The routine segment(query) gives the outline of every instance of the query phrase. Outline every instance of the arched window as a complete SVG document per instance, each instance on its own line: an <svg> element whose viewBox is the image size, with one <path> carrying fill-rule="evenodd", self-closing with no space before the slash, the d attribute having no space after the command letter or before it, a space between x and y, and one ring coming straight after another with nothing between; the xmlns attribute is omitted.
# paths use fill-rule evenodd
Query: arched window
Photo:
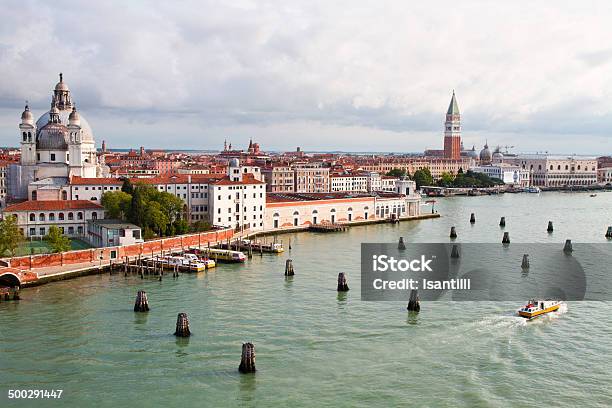
<svg viewBox="0 0 612 408"><path fill-rule="evenodd" d="M35 221L35 215L34 213L30 213L29 218L30 221Z"/></svg>
<svg viewBox="0 0 612 408"><path fill-rule="evenodd" d="M27 141L27 133L25 132L23 132L23 140L24 142Z"/></svg>
<svg viewBox="0 0 612 408"><path fill-rule="evenodd" d="M37 200L37 191L32 191L32 200L35 201Z"/></svg>
<svg viewBox="0 0 612 408"><path fill-rule="evenodd" d="M67 200L67 191L63 190L65 191L62 191L62 200Z"/></svg>
<svg viewBox="0 0 612 408"><path fill-rule="evenodd" d="M568 170L569 166L568 168L568 165L565 165L565 170Z"/></svg>
<svg viewBox="0 0 612 408"><path fill-rule="evenodd" d="M69 212L68 215L68 220L73 220L74 218L74 214L71 212Z"/></svg>
<svg viewBox="0 0 612 408"><path fill-rule="evenodd" d="M65 220L64 219L64 213L60 212L58 215L58 219L61 221Z"/></svg>
<svg viewBox="0 0 612 408"><path fill-rule="evenodd" d="M550 166L550 170L553 170L553 166L552 163Z"/></svg>
<svg viewBox="0 0 612 408"><path fill-rule="evenodd" d="M92 218L93 220L97 220L97 212L92 212Z"/></svg>
<svg viewBox="0 0 612 408"><path fill-rule="evenodd" d="M83 218L83 214L82 212L78 212L77 214L77 218L78 220L82 220Z"/></svg>
<svg viewBox="0 0 612 408"><path fill-rule="evenodd" d="M298 211L294 211L293 215L295 216L299 216L299 212Z"/></svg>
<svg viewBox="0 0 612 408"><path fill-rule="evenodd" d="M55 215L54 213L50 213L49 216L49 221L55 221Z"/></svg>
<svg viewBox="0 0 612 408"><path fill-rule="evenodd" d="M45 215L44 213L40 213L39 216L39 221L45 221Z"/></svg>

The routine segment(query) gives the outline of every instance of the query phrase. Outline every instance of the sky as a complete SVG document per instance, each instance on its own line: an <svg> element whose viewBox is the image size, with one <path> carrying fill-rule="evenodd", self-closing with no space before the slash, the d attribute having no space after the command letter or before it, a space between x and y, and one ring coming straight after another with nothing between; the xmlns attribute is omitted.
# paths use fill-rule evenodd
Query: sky
<svg viewBox="0 0 612 408"><path fill-rule="evenodd" d="M81 114L90 122L98 147L104 139L109 148L221 149L225 138L236 148L246 148L250 137L266 150L325 150L415 152L442 147L444 116L454 89L462 115L464 146L508 146L509 151L590 154L612 154L612 4L607 1L427 1L240 1L117 1L95 2L3 0L0 15L0 147L19 144L18 123L26 99L36 118L48 110L52 89L62 71Z"/></svg>

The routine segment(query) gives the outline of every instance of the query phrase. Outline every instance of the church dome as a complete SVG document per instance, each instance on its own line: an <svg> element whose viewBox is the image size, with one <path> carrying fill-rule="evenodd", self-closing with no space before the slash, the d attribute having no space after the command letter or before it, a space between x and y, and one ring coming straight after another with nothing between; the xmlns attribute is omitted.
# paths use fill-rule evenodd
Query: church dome
<svg viewBox="0 0 612 408"><path fill-rule="evenodd" d="M81 130L81 140L87 142L94 142L93 132L88 122L83 115L79 113L79 117ZM59 110L60 123L66 127L69 123L69 117L72 112L72 109ZM50 111L48 111L39 117L36 123L36 127L40 129L46 125L49 121L50 117Z"/></svg>
<svg viewBox="0 0 612 408"><path fill-rule="evenodd" d="M68 150L68 130L64 124L48 122L38 132L36 140L36 148L40 150Z"/></svg>
<svg viewBox="0 0 612 408"><path fill-rule="evenodd" d="M239 167L239 160L235 158L231 158L229 162L229 167Z"/></svg>
<svg viewBox="0 0 612 408"><path fill-rule="evenodd" d="M72 111L69 116L68 120L70 125L79 125L80 123L80 116L76 109L76 107L73 107Z"/></svg>
<svg viewBox="0 0 612 408"><path fill-rule="evenodd" d="M473 146L468 152L468 157L475 159L478 159L479 156L475 149L475 146Z"/></svg>
<svg viewBox="0 0 612 408"><path fill-rule="evenodd" d="M26 104L25 108L21 116L22 123L26 123L33 124L33 120L34 120L33 116L30 110L28 105Z"/></svg>
<svg viewBox="0 0 612 408"><path fill-rule="evenodd" d="M60 81L56 84L54 89L57 91L69 91L69 89L67 85L63 80L63 75L64 74L60 73Z"/></svg>
<svg viewBox="0 0 612 408"><path fill-rule="evenodd" d="M481 161L485 161L486 162L491 161L492 157L491 151L489 149L488 144L485 144L484 149L482 149L479 156Z"/></svg>

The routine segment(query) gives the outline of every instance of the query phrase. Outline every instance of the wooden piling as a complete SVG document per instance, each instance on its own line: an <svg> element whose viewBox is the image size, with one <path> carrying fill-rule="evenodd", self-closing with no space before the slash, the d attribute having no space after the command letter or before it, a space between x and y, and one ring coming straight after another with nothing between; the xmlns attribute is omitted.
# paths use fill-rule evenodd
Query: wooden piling
<svg viewBox="0 0 612 408"><path fill-rule="evenodd" d="M502 239L502 243L505 244L510 244L510 241L509 232L504 232L503 238Z"/></svg>
<svg viewBox="0 0 612 408"><path fill-rule="evenodd" d="M530 265L529 256L528 254L524 254L522 259L522 263L521 265L522 269L529 269Z"/></svg>
<svg viewBox="0 0 612 408"><path fill-rule="evenodd" d="M406 246L404 242L404 238L402 237L399 238L398 246L398 250L405 250L406 248Z"/></svg>
<svg viewBox="0 0 612 408"><path fill-rule="evenodd" d="M454 259L460 258L460 255L459 250L457 245L453 245L452 247L451 254L451 258L456 258Z"/></svg>
<svg viewBox="0 0 612 408"><path fill-rule="evenodd" d="M567 239L564 245L563 251L566 253L570 253L573 252L573 248L572 244L571 239Z"/></svg>
<svg viewBox="0 0 612 408"><path fill-rule="evenodd" d="M612 239L612 226L608 226L607 231L605 235L606 238L611 239Z"/></svg>
<svg viewBox="0 0 612 408"><path fill-rule="evenodd" d="M552 233L554 230L553 226L553 222L549 220L547 230L548 233Z"/></svg>
<svg viewBox="0 0 612 408"><path fill-rule="evenodd" d="M292 259L287 259L286 262L285 272L285 276L294 276L294 270L292 262Z"/></svg>
<svg viewBox="0 0 612 408"><path fill-rule="evenodd" d="M474 213L471 213L470 219L470 223L473 224L476 222L475 215Z"/></svg>
<svg viewBox="0 0 612 408"><path fill-rule="evenodd" d="M346 275L342 272L341 271L338 275L337 286L337 291L340 292L345 292L349 290L348 284L347 282Z"/></svg>
<svg viewBox="0 0 612 408"><path fill-rule="evenodd" d="M149 307L147 295L145 291L143 290L139 290L141 291L138 291L134 307L134 311L137 312L147 312L150 310Z"/></svg>
<svg viewBox="0 0 612 408"><path fill-rule="evenodd" d="M420 300L418 296L418 290L416 289L412 289L410 293L410 296L407 308L408 311L417 312L421 311L420 310Z"/></svg>
<svg viewBox="0 0 612 408"><path fill-rule="evenodd" d="M254 346L251 342L241 344L242 348L241 361L239 367L239 372L243 374L252 373L256 372L255 361L255 351Z"/></svg>
<svg viewBox="0 0 612 408"><path fill-rule="evenodd" d="M456 229L455 226L452 226L450 232L450 238L452 239L456 239L457 237Z"/></svg>
<svg viewBox="0 0 612 408"><path fill-rule="evenodd" d="M506 226L506 222L505 217L501 217L500 220L499 225L500 227L504 227Z"/></svg>
<svg viewBox="0 0 612 408"><path fill-rule="evenodd" d="M179 313L177 317L176 328L174 335L178 337L188 337L191 335L188 318L186 313Z"/></svg>
<svg viewBox="0 0 612 408"><path fill-rule="evenodd" d="M20 300L19 290L16 288L15 287L13 294L13 300Z"/></svg>

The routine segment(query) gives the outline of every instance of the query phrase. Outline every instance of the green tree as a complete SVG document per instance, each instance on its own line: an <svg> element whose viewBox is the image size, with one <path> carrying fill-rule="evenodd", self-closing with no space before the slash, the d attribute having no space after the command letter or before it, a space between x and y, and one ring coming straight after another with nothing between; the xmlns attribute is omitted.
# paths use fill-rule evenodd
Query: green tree
<svg viewBox="0 0 612 408"><path fill-rule="evenodd" d="M7 251L10 256L15 256L17 249L24 239L23 235L17 225L17 218L13 216L7 216L4 220L0 221L0 256L3 256Z"/></svg>
<svg viewBox="0 0 612 408"><path fill-rule="evenodd" d="M189 225L187 221L183 219L179 219L174 222L174 233L180 235L185 234L190 231L189 230Z"/></svg>
<svg viewBox="0 0 612 408"><path fill-rule="evenodd" d="M191 225L190 230L193 232L202 232L207 231L211 229L211 225L207 222L202 220L199 220Z"/></svg>
<svg viewBox="0 0 612 408"><path fill-rule="evenodd" d="M408 174L407 173L405 169L395 168L386 173L387 176L396 177L404 177Z"/></svg>
<svg viewBox="0 0 612 408"><path fill-rule="evenodd" d="M430 168L424 168L416 171L415 172L413 176L413 180L416 182L417 188L419 188L423 186L429 186L433 185L433 178L429 169Z"/></svg>
<svg viewBox="0 0 612 408"><path fill-rule="evenodd" d="M133 193L134 189L133 185L130 181L129 179L125 178L123 182L123 184L121 190L123 192L131 195Z"/></svg>
<svg viewBox="0 0 612 408"><path fill-rule="evenodd" d="M450 187L452 186L455 179L455 177L451 174L447 172L443 172L439 181L438 180L438 185L444 187Z"/></svg>
<svg viewBox="0 0 612 408"><path fill-rule="evenodd" d="M107 214L107 218L115 218L123 220L127 219L131 209L132 199L131 195L122 191L115 191L111 192L105 192L101 198L101 203L104 207Z"/></svg>
<svg viewBox="0 0 612 408"><path fill-rule="evenodd" d="M52 252L56 253L63 252L70 250L71 246L70 239L63 234L60 229L56 225L52 225L49 229L48 234L43 238L48 242Z"/></svg>

